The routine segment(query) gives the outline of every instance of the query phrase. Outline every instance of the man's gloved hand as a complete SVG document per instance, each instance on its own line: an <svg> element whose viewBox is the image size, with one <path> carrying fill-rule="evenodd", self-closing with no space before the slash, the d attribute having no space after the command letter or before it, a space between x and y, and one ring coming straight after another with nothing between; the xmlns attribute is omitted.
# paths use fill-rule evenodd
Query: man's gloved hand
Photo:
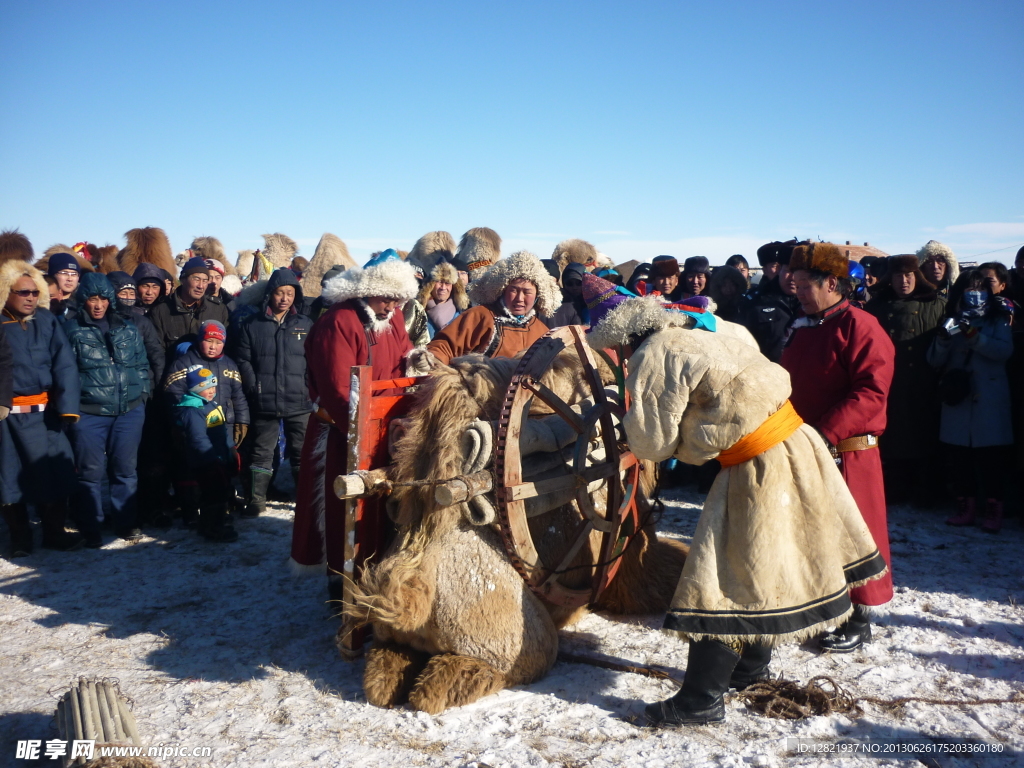
<svg viewBox="0 0 1024 768"><path fill-rule="evenodd" d="M233 425L233 433L234 443L236 447L241 445L242 442L245 438L248 428L247 424L237 423Z"/></svg>
<svg viewBox="0 0 1024 768"><path fill-rule="evenodd" d="M439 365L438 361L426 347L416 347L408 353L406 360L406 376L411 377L424 376Z"/></svg>

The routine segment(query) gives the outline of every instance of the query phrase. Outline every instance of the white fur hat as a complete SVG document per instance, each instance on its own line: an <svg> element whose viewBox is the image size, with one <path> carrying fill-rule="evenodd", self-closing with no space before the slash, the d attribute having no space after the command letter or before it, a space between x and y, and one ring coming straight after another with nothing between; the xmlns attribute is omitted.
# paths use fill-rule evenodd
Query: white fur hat
<svg viewBox="0 0 1024 768"><path fill-rule="evenodd" d="M327 281L321 294L329 303L337 303L356 298L385 297L405 302L415 297L419 289L413 266L403 261L393 249L389 249L370 259L363 268L354 267Z"/></svg>
<svg viewBox="0 0 1024 768"><path fill-rule="evenodd" d="M537 256L527 251L519 251L495 263L471 283L468 290L470 298L475 304L484 305L493 304L500 299L505 288L512 280L525 279L537 285L537 298L534 308L538 315L545 316L552 314L557 308L560 302L560 292L557 282L547 271Z"/></svg>

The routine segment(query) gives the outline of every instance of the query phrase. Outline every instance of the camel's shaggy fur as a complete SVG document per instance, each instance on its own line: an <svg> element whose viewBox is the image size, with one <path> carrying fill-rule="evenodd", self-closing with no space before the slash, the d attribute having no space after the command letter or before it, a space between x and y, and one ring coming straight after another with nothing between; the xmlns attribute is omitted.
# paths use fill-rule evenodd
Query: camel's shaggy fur
<svg viewBox="0 0 1024 768"><path fill-rule="evenodd" d="M177 275L177 271L174 260L170 243L163 229L153 227L131 229L125 235L128 244L118 255L118 261L120 269L132 275L140 263L150 263L166 271L173 278Z"/></svg>
<svg viewBox="0 0 1024 768"><path fill-rule="evenodd" d="M31 243L27 237L17 229L0 231L0 263L13 260L31 263L34 257L34 252Z"/></svg>
<svg viewBox="0 0 1024 768"><path fill-rule="evenodd" d="M497 232L487 227L477 227L469 230L463 234L458 247L457 257L465 261L468 266L468 270L470 281L474 280L485 270L501 258L500 253L501 239Z"/></svg>
<svg viewBox="0 0 1024 768"><path fill-rule="evenodd" d="M239 250L235 266L236 272L244 280L248 279L251 273L255 259L255 250Z"/></svg>
<svg viewBox="0 0 1024 768"><path fill-rule="evenodd" d="M577 263L592 268L596 265L598 254L596 247L590 243L581 239L574 238L560 242L555 248L551 257L558 265L560 272L564 270L569 263Z"/></svg>
<svg viewBox="0 0 1024 768"><path fill-rule="evenodd" d="M224 266L225 276L237 274L235 268L229 261L222 244L217 238L210 236L201 236L193 239L190 249L194 255L204 259L212 259L218 261Z"/></svg>
<svg viewBox="0 0 1024 768"><path fill-rule="evenodd" d="M49 260L52 255L59 253L66 253L72 255L77 261L82 272L91 272L96 271L89 259L79 253L75 252L74 248L63 244L55 244L46 249L42 257L37 261L33 265L44 274L47 272Z"/></svg>
<svg viewBox="0 0 1024 768"><path fill-rule="evenodd" d="M265 241L265 246L261 253L273 264L274 268L288 267L298 251L298 246L295 241L286 235L279 233L262 235Z"/></svg>
<svg viewBox="0 0 1024 768"><path fill-rule="evenodd" d="M431 231L419 238L406 258L406 260L420 266L426 275L430 274L433 268L444 258L453 256L456 250L456 244L454 238L448 231Z"/></svg>
<svg viewBox="0 0 1024 768"><path fill-rule="evenodd" d="M117 257L120 249L115 245L109 244L102 247L97 248L97 268L101 273L106 274L120 269Z"/></svg>
<svg viewBox="0 0 1024 768"><path fill-rule="evenodd" d="M324 276L333 267L339 265L343 266L347 269L357 266L356 262L350 255L346 245L339 237L331 233L324 233L317 246L312 259L303 273L301 284L304 297L313 298L320 296L322 291L321 283Z"/></svg>
<svg viewBox="0 0 1024 768"><path fill-rule="evenodd" d="M363 685L368 701L378 706L391 707L408 700L413 707L431 713L466 704L508 686L531 682L546 674L557 657L557 628L571 622L582 609L558 608L539 599L527 586L506 557L496 525L477 519L466 502L443 508L434 503L432 486L397 487L389 502L389 512L400 528L397 539L382 562L365 569L355 591L354 619L373 624L375 643L368 656ZM422 385L407 426L393 451L397 481L452 478L468 470L462 437L473 420L497 420L505 391L519 361L471 355L438 367ZM652 525L646 525L625 552L618 577L596 606L622 613L647 613L667 609L685 558L685 546L657 539ZM549 563L582 518L574 502L529 520L540 556ZM573 354L563 353L541 380L565 401L574 404L589 394L580 363ZM597 560L599 537L595 534L572 563L582 567L561 577L567 587L586 587L590 568ZM645 521L651 510L655 467L647 464L638 498ZM531 417L550 413L550 408L532 408ZM611 370L601 367L605 383L612 381Z"/></svg>

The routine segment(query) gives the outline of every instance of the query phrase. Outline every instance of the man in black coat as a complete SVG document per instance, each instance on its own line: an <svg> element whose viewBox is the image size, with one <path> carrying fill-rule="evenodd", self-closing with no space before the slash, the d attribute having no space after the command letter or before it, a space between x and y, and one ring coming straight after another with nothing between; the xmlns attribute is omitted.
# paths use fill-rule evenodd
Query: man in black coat
<svg viewBox="0 0 1024 768"><path fill-rule="evenodd" d="M800 310L800 305L796 298L795 282L788 266L793 247L791 243L775 243L771 256L776 267L776 274L769 279L762 278L757 291L750 293L741 308L740 322L747 327L756 340L763 355L776 364L781 360L787 329ZM764 246L758 252L760 257Z"/></svg>
<svg viewBox="0 0 1024 768"><path fill-rule="evenodd" d="M237 330L234 350L251 413L250 462L249 475L245 480L248 499L245 516L254 517L263 512L273 473L273 459L282 422L284 426L287 454L293 475L297 482L302 447L311 407L306 377L305 340L313 322L297 309L303 305L302 289L293 271L287 268L278 268L269 278L259 311L243 321Z"/></svg>
<svg viewBox="0 0 1024 768"><path fill-rule="evenodd" d="M164 300L154 306L149 316L158 333L166 355L167 366L177 357L177 344L186 336L194 337L205 320L216 320L226 327L229 321L229 312L221 302L205 295L210 282L208 267L203 259L195 257L186 262L179 276L182 284Z"/></svg>

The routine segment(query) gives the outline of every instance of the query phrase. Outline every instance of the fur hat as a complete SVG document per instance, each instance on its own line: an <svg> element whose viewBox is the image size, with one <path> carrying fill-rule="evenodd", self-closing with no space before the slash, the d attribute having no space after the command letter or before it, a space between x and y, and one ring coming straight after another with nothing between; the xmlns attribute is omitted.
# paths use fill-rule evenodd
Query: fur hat
<svg viewBox="0 0 1024 768"><path fill-rule="evenodd" d="M43 273L36 267L23 260L9 260L0 265L0 309L5 305L14 284L22 277L30 277L34 282L36 289L40 291L40 306L46 307L49 295L47 284L44 279Z"/></svg>
<svg viewBox="0 0 1024 768"><path fill-rule="evenodd" d="M659 255L653 260L650 273L651 277L657 277L680 276L680 271L678 261L674 257L666 255ZM689 263L689 258L686 263Z"/></svg>
<svg viewBox="0 0 1024 768"><path fill-rule="evenodd" d="M945 261L947 265L946 281L949 286L953 285L957 279L960 273L958 261L954 253L949 247L942 243L934 240L930 240L920 249L915 253L918 259L919 265L923 265L925 261L932 257L941 256Z"/></svg>
<svg viewBox="0 0 1024 768"><path fill-rule="evenodd" d="M547 316L554 312L560 304L560 292L557 281L549 274L537 256L527 251L519 251L492 265L469 286L469 297L475 303L481 305L490 305L496 303L502 296L504 290L509 283L517 279L527 279L537 287L537 297L534 309L539 316Z"/></svg>
<svg viewBox="0 0 1024 768"><path fill-rule="evenodd" d="M169 240L163 230L155 227L145 227L129 230L125 235L128 245L118 253L118 263L120 270L133 274L138 265L143 262L150 263L166 271L172 276L176 274L176 268Z"/></svg>
<svg viewBox="0 0 1024 768"><path fill-rule="evenodd" d="M33 248L28 238L18 230L14 229L0 232L0 263L13 260L31 263L34 257Z"/></svg>
<svg viewBox="0 0 1024 768"><path fill-rule="evenodd" d="M925 277L921 271L918 257L914 254L902 254L889 257L887 261L887 276L898 274L915 274L915 286L912 296L919 297L925 294L934 293L936 286ZM891 278L888 282L891 288Z"/></svg>
<svg viewBox="0 0 1024 768"><path fill-rule="evenodd" d="M773 241L762 246L757 249L757 257L759 265L763 267L773 263L784 264L788 264L794 247L799 243L795 238L788 241Z"/></svg>
<svg viewBox="0 0 1024 768"><path fill-rule="evenodd" d="M577 263L592 268L597 262L598 252L595 246L585 240L573 238L562 241L555 247L551 258L557 262L562 272L569 263Z"/></svg>
<svg viewBox="0 0 1024 768"><path fill-rule="evenodd" d="M220 262L223 266L222 274L227 275L235 274L235 268L229 261L227 257L222 244L217 238L209 236L203 236L194 238L189 248L195 256L199 256L205 259L211 259Z"/></svg>
<svg viewBox="0 0 1024 768"><path fill-rule="evenodd" d="M479 227L468 230L461 238L456 256L465 262L470 281L477 279L482 272L500 259L500 251L501 237L493 230L486 227Z"/></svg>
<svg viewBox="0 0 1024 768"><path fill-rule="evenodd" d="M439 262L452 256L457 248L454 238L448 231L433 231L425 234L418 239L409 253L406 260L422 267L425 274L429 274L434 266Z"/></svg>
<svg viewBox="0 0 1024 768"><path fill-rule="evenodd" d="M671 326L690 328L696 324L690 315L666 310L656 297L628 298L606 311L597 323L593 325L587 336L588 345L597 350L611 348L629 343L630 336Z"/></svg>
<svg viewBox="0 0 1024 768"><path fill-rule="evenodd" d="M417 296L418 302L425 307L437 282L446 282L452 285L451 297L456 307L460 312L466 310L469 306L469 298L454 266L446 261L442 261L435 266L430 274L430 279L423 284Z"/></svg>
<svg viewBox="0 0 1024 768"><path fill-rule="evenodd" d="M683 266L682 274L706 274L710 268L709 260L703 256L693 256L686 259Z"/></svg>
<svg viewBox="0 0 1024 768"><path fill-rule="evenodd" d="M388 249L379 255L372 257L363 268L354 267L329 280L323 287L322 296L331 303L337 303L356 298L386 297L405 302L417 296L419 288L412 265L402 261L395 250Z"/></svg>
<svg viewBox="0 0 1024 768"><path fill-rule="evenodd" d="M323 233L312 258L302 274L301 285L304 296L308 298L314 298L320 296L324 279L328 272L338 266L346 269L358 266L348 252L346 244L337 236L331 233Z"/></svg>
<svg viewBox="0 0 1024 768"><path fill-rule="evenodd" d="M265 247L262 251L263 256L270 260L274 268L288 267L298 251L298 246L289 236L279 233L261 235L265 241Z"/></svg>
<svg viewBox="0 0 1024 768"><path fill-rule="evenodd" d="M839 278L845 278L849 277L848 260L837 245L830 243L811 243L798 245L794 248L790 258L789 267L791 271L806 270L824 272Z"/></svg>

